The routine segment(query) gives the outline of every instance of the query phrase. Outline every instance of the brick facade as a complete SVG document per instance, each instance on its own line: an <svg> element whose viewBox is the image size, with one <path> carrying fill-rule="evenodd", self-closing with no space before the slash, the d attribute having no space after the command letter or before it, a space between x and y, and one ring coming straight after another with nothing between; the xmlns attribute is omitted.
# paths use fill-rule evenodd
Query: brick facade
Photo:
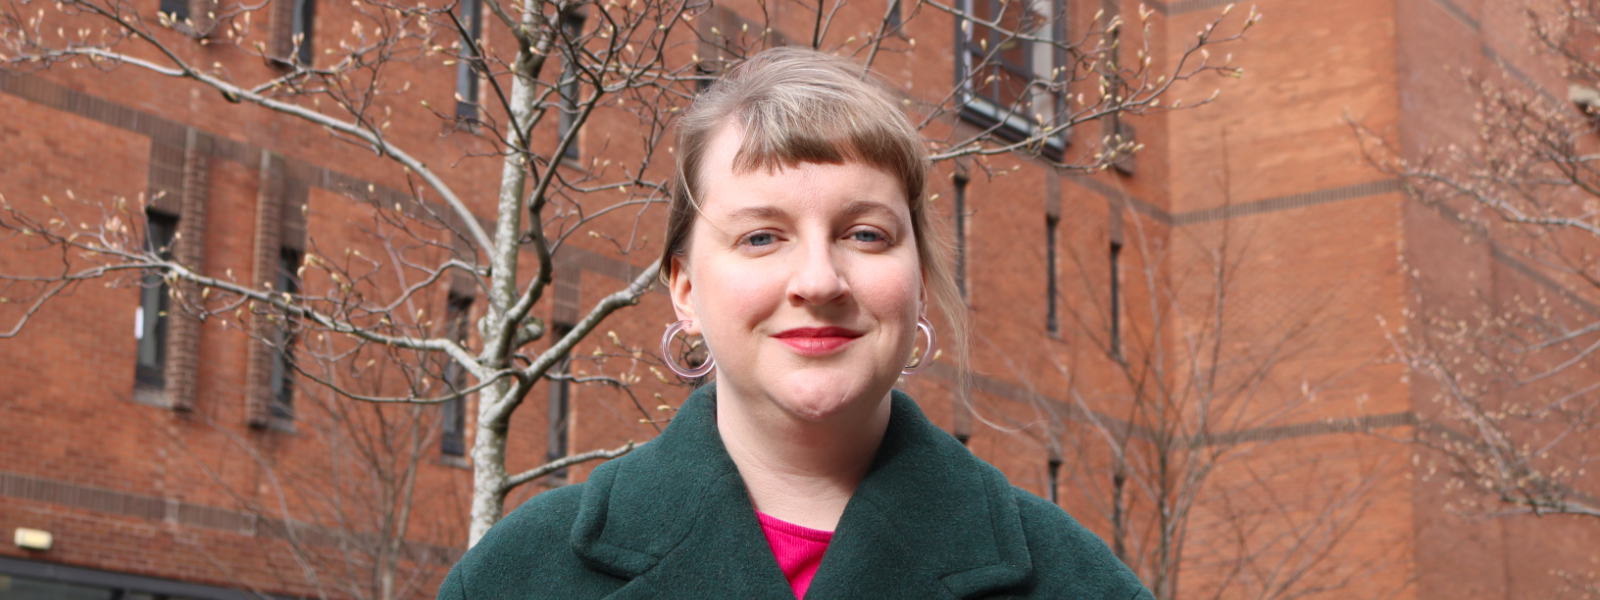
<svg viewBox="0 0 1600 600"><path fill-rule="evenodd" d="M1127 119L1113 127L1145 145L1133 168L1090 174L1054 171L1023 155L941 163L928 189L943 220L963 219L969 308L975 320L969 399L955 395L961 375L948 356L904 385L932 417L1024 488L1058 501L1097 533L1114 538L1108 460L1088 423L1125 431L1140 449L1165 433L1148 415L1129 413L1130 383L1106 349L1114 342L1133 356L1185 357L1184 336L1204 329L1206 254L1226 245L1239 270L1229 284L1228 356L1247 357L1290 328L1295 336L1230 424L1209 430L1198 447L1237 450L1205 489L1252 489L1222 508L1214 492L1197 512L1186 590L1221 584L1220 568L1206 562L1231 514L1285 510L1263 530L1291 530L1357 487L1363 491L1313 578L1343 583L1316 598L1539 598L1556 584L1553 568L1579 569L1600 542L1593 524L1469 520L1447 511L1448 496L1413 467L1409 448L1386 441L1415 424L1428 399L1386 355L1385 323L1401 325L1410 290L1399 264L1450 266L1456 260L1514 272L1509 258L1464 245L1450 220L1405 199L1400 184L1364 162L1346 116L1396 138L1410 152L1471 136L1471 104L1454 68L1503 69L1550 89L1562 89L1557 75L1521 52L1519 16L1495 0L1263 0L1267 20L1230 51L1247 72L1240 81L1205 78L1174 87L1174 98L1221 97L1205 107ZM134 382L133 289L92 284L50 305L19 338L0 341L0 533L24 526L54 532L57 547L44 553L0 545L0 572L28 578L22 565L69 565L138 578L292 596L312 595L288 548L298 543L336 547L344 534L290 493L278 515L251 509L294 487L280 473L309 487L332 485L317 461L329 451L307 422L269 425L273 349L222 320L172 319L164 401L141 397ZM59 69L0 77L0 195L19 206L72 189L78 198L144 197L178 218L177 259L207 274L270 283L282 247L330 254L360 242L374 206L414 205L405 174L364 149L332 141L319 129L233 103L190 85L132 72ZM419 579L411 597L427 597L464 542L470 470L434 448L419 468L416 516L406 555ZM576 237L556 258L555 279L535 314L551 325L570 323L641 271L657 245L623 257L602 242ZM903 31L916 46L880 56L874 68L916 103L937 102L953 79L953 19L928 6ZM398 135L458 188L480 220L491 216L500 165L490 160L460 160L462 143L413 103L396 118ZM653 437L630 397L605 388L573 385L565 428L569 453ZM1150 1L1157 61L1172 61L1226 3L1218 0ZM672 313L665 295L653 292L603 325L574 355L613 349L605 332L651 350ZM551 425L543 383L512 419L508 469L514 473L545 462ZM603 147L620 161L637 158L626 123L598 113L583 131L579 164ZM651 417L665 420L686 391L645 378L638 393ZM759 9L737 3L696 23L704 34L742 29ZM436 106L449 106L453 68L420 72L418 90ZM1068 27L1081 29L1106 5L1132 19L1143 6L1068 0ZM769 40L809 39L809 17L785 4ZM273 54L289 56L290 1L270 1ZM883 7L874 4L841 8L837 42L880 17ZM9 242L0 247L0 272L27 270L46 261ZM351 15L319 5L317 32L340 32ZM1069 153L1088 147L1107 130L1091 123L1073 130ZM934 135L970 133L976 126L952 118L929 127ZM951 215L957 173L966 178L965 215ZM470 278L451 277L452 296L478 297ZM651 210L639 228L659 240L662 210ZM547 488L532 483L511 494L510 507ZM1241 597L1270 582L1248 580L1223 596ZM1126 510L1144 520L1152 507L1130 498ZM1050 263L1055 265L1056 307L1047 306ZM632 221L601 224L625 238ZM592 465L581 465L565 479L581 482ZM1114 277L1121 295L1115 307L1107 296ZM1171 385L1196 374L1176 368ZM606 368L576 360L574 370Z"/></svg>

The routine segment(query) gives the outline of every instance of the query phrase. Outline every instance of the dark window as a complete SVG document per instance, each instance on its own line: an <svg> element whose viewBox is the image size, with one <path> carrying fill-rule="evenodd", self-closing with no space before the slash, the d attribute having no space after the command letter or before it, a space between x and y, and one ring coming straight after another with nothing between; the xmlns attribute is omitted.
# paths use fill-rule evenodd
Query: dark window
<svg viewBox="0 0 1600 600"><path fill-rule="evenodd" d="M966 204L966 192L968 181L967 177L958 175L954 180L955 187L954 196L954 211L955 263L955 275L957 286L962 298L967 298L967 259L966 226L967 209Z"/></svg>
<svg viewBox="0 0 1600 600"><path fill-rule="evenodd" d="M1109 32L1106 42L1108 46L1107 55L1107 61L1113 71L1112 76L1120 78L1120 39L1121 27ZM1097 25L1106 27L1120 16L1121 0L1101 0L1100 5L1101 21Z"/></svg>
<svg viewBox="0 0 1600 600"><path fill-rule="evenodd" d="M696 64L695 89L696 94L703 93L710 88L717 78L716 73L711 66L704 63Z"/></svg>
<svg viewBox="0 0 1600 600"><path fill-rule="evenodd" d="M568 455L568 448L570 413L570 394L571 388L569 379L549 379L549 393L547 447L547 461L557 460ZM570 376L570 358L564 355L553 370L557 374L564 377ZM559 340L570 332L572 326L558 323L554 328L552 340ZM553 474L558 477L565 477L568 472L565 468Z"/></svg>
<svg viewBox="0 0 1600 600"><path fill-rule="evenodd" d="M296 333L293 320L287 317L272 331L273 341L277 351L273 356L273 367L271 377L271 415L278 418L293 419L293 399L295 376L293 360L293 347L296 341ZM298 294L300 289L297 271L301 262L301 253L293 249L285 248L280 251L277 276L273 286L276 292L287 294Z"/></svg>
<svg viewBox="0 0 1600 600"><path fill-rule="evenodd" d="M1119 147L1136 143L1136 132L1134 127L1121 119L1117 113L1107 116L1108 128L1107 135L1115 146ZM1123 151L1112 165L1116 171L1124 175L1134 175L1136 171L1135 154Z"/></svg>
<svg viewBox="0 0 1600 600"><path fill-rule="evenodd" d="M93 586L64 583L12 576L5 576L8 585L0 591L0 599L7 600L111 600L123 596L123 590L111 589Z"/></svg>
<svg viewBox="0 0 1600 600"><path fill-rule="evenodd" d="M563 56L563 68L559 85L560 105L559 124L559 135L564 139L577 124L577 117L580 88L580 71L577 65L577 57L581 50L581 46L578 42L583 24L583 17L576 15L568 15L562 23L571 53ZM580 156L577 139L566 147L563 157L575 159Z"/></svg>
<svg viewBox="0 0 1600 600"><path fill-rule="evenodd" d="M136 576L116 572L70 566L58 563L0 556L0 600L188 600L196 598L237 598L251 595L249 591L219 588L182 581ZM288 596L272 596L284 600L295 600Z"/></svg>
<svg viewBox="0 0 1600 600"><path fill-rule="evenodd" d="M1058 302L1057 255L1057 234L1059 217L1047 214L1046 223L1046 239L1047 285L1046 328L1049 333L1057 333L1059 329L1057 306Z"/></svg>
<svg viewBox="0 0 1600 600"><path fill-rule="evenodd" d="M1051 456L1047 464L1048 486L1048 499L1053 504L1059 504L1058 492L1059 484L1059 471L1063 462L1059 457Z"/></svg>
<svg viewBox="0 0 1600 600"><path fill-rule="evenodd" d="M164 387L169 300L169 289L160 271L152 270L144 274L141 281L140 302L135 315L137 345L136 382L157 387ZM177 218L164 213L147 212L146 248L166 261L172 259L171 248L177 225Z"/></svg>
<svg viewBox="0 0 1600 600"><path fill-rule="evenodd" d="M1128 82L1124 80L1120 59L1120 38L1121 28L1108 33L1109 48L1105 61L1107 66L1102 70L1112 95L1126 97L1128 91ZM1121 113L1112 113L1103 118L1103 137L1110 139L1114 146L1134 143L1136 139L1134 128L1122 120ZM1102 26L1107 26L1120 15L1120 0L1101 0ZM1112 165L1116 172L1126 175L1135 175L1135 159L1133 154L1122 153Z"/></svg>
<svg viewBox="0 0 1600 600"><path fill-rule="evenodd" d="M464 395L458 395L443 404L443 412L441 424L441 453L450 456L464 456L466 399ZM458 343L464 344L468 341L470 312L473 300L467 297L451 295L447 304L446 317L448 330L447 334ZM467 388L467 372L462 366L453 360L448 360L443 372L445 381L451 391Z"/></svg>
<svg viewBox="0 0 1600 600"><path fill-rule="evenodd" d="M293 0L294 4L291 34L292 56L300 65L309 66L313 63L313 49L312 40L314 33L315 0Z"/></svg>
<svg viewBox="0 0 1600 600"><path fill-rule="evenodd" d="M160 0L159 11L166 16L173 22L182 22L188 20L190 16L190 9L188 0Z"/></svg>
<svg viewBox="0 0 1600 600"><path fill-rule="evenodd" d="M892 0L888 13L887 31L892 33L898 31L903 24L902 4L902 0Z"/></svg>
<svg viewBox="0 0 1600 600"><path fill-rule="evenodd" d="M1062 79L1054 67L1065 62L1062 51L1053 41L1064 39L1062 3L1058 0L959 0L957 6L970 18L956 19L956 78L962 94L962 117L986 128L993 127L997 136L1014 142L1035 135L1041 128L1057 125L1057 116L1065 113L1065 96L1062 92ZM1046 152L1059 153L1065 142L1065 135L1052 135L1046 141Z"/></svg>
<svg viewBox="0 0 1600 600"><path fill-rule="evenodd" d="M1109 313L1109 337L1108 341L1112 356L1118 359L1122 359L1122 329L1121 318L1122 288L1120 273L1120 256L1123 245L1118 242L1111 242L1109 258L1110 274Z"/></svg>
<svg viewBox="0 0 1600 600"><path fill-rule="evenodd" d="M468 33L467 39L462 39L461 57L457 64L457 116L465 120L474 121L479 118L479 75L477 71L477 55L475 51L476 45L481 39L481 25L482 9L480 0L461 0L459 5L461 13L457 16Z"/></svg>

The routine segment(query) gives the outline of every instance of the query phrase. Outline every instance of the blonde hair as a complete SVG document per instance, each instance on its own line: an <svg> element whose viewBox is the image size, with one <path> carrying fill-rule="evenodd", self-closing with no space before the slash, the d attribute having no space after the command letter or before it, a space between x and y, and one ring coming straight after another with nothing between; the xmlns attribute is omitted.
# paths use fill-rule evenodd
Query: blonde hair
<svg viewBox="0 0 1600 600"><path fill-rule="evenodd" d="M945 318L947 328L939 337L951 346L957 365L958 397L965 401L969 315L947 258L948 246L932 225L925 195L930 167L925 143L880 82L865 78L862 67L852 61L804 48L778 47L758 53L732 69L697 98L676 124L677 177L672 186L665 244L660 264L663 281L671 274L673 258L684 258L698 209L693 198L703 197L702 164L713 136L725 125L736 125L744 136L732 166L736 173L804 164L858 162L879 167L897 176L906 194L924 284Z"/></svg>

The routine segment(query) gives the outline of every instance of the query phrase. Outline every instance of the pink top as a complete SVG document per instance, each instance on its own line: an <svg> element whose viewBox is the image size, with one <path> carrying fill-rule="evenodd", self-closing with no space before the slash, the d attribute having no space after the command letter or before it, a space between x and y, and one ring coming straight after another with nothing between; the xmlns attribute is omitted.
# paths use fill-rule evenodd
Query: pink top
<svg viewBox="0 0 1600 600"><path fill-rule="evenodd" d="M803 599L813 579L834 532L811 529L786 522L757 511L757 515L764 534L769 542L779 566L791 585L797 599Z"/></svg>

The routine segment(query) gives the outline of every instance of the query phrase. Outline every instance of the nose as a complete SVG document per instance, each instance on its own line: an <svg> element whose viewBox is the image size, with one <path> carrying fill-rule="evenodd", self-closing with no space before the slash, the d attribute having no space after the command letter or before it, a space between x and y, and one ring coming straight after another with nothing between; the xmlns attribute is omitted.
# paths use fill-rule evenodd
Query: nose
<svg viewBox="0 0 1600 600"><path fill-rule="evenodd" d="M820 240L813 236L804 246L802 252L797 253L797 258L800 262L790 280L788 294L791 305L825 305L837 302L848 296L849 288L832 245L825 235Z"/></svg>

